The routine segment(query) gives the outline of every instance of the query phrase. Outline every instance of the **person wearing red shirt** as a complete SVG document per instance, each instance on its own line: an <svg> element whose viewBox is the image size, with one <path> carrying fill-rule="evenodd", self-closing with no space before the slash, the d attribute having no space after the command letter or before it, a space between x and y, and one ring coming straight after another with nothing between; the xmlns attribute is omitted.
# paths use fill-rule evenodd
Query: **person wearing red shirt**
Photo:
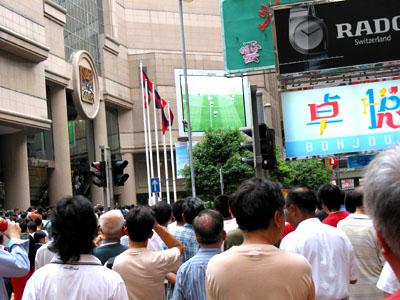
<svg viewBox="0 0 400 300"><path fill-rule="evenodd" d="M338 222L346 217L350 214L346 211L339 210L344 203L344 195L340 189L340 188L334 185L330 184L325 184L320 187L318 191L318 199L322 204L323 209L329 214L322 222L322 223L336 227Z"/></svg>
<svg viewBox="0 0 400 300"><path fill-rule="evenodd" d="M400 279L400 191L399 187L400 169L400 145L396 146L384 151L377 155L367 168L365 176L364 193L364 204L366 211L372 220L376 231L381 253L392 268L398 279ZM400 291L398 291L387 299L394 300L400 300Z"/></svg>

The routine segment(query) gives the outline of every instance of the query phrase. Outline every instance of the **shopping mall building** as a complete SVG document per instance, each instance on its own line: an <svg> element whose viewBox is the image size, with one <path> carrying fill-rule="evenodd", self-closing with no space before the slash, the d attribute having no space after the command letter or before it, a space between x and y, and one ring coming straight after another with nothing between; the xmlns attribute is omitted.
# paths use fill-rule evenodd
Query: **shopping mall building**
<svg viewBox="0 0 400 300"><path fill-rule="evenodd" d="M182 68L179 22L178 0L12 0L0 0L0 205L5 208L27 208L30 204L53 203L62 196L74 193L87 195L94 203L103 203L103 191L91 183L90 162L100 159L99 145L109 146L113 159L123 159L129 162L125 170L130 176L125 186L114 189L115 200L121 205L134 203L147 197L146 166L139 66L141 60L149 77L157 84L159 93L171 102L172 110L176 110L176 93L174 71ZM201 0L183 4L189 69L212 70L223 70L219 0ZM274 76L254 76L251 80L263 93L266 104L268 123L281 133L281 124ZM178 139L177 121L173 126L173 142ZM91 89L85 92L81 85L85 80L90 83ZM183 192L183 184L178 180L178 190Z"/></svg>

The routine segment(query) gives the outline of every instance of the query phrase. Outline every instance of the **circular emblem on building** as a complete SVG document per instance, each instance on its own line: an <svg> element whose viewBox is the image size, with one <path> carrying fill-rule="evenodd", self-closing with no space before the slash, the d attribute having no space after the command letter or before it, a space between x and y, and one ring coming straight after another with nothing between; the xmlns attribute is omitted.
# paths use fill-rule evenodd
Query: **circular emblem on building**
<svg viewBox="0 0 400 300"><path fill-rule="evenodd" d="M99 84L98 77L94 62L92 58L88 52L83 50L74 52L71 56L71 60L73 68L73 101L76 109L81 117L85 119L95 119L98 113L100 103L99 92Z"/></svg>

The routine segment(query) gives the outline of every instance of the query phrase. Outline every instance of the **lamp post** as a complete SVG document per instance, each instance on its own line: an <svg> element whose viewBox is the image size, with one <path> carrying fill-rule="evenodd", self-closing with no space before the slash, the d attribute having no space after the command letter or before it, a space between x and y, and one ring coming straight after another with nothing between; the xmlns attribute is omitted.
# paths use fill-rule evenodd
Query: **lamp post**
<svg viewBox="0 0 400 300"><path fill-rule="evenodd" d="M180 23L181 39L182 55L184 75L185 89L185 99L186 117L188 132L189 154L189 161L191 178L192 196L196 198L195 179L195 175L193 161L192 136L192 131L190 118L189 95L188 91L187 72L186 49L185 42L184 25L183 12L183 8L182 1L188 2L192 2L192 0L179 0L179 9Z"/></svg>

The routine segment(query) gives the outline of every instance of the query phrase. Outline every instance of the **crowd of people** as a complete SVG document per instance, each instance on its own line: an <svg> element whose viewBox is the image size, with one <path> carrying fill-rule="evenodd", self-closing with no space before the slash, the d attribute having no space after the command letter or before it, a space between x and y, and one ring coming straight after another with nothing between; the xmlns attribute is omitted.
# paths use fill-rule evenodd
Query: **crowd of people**
<svg viewBox="0 0 400 300"><path fill-rule="evenodd" d="M381 152L367 168L363 187L345 193L337 186L330 184L323 185L315 192L304 186L293 186L284 198L279 183L258 178L244 181L233 195L219 195L214 201L214 209L205 209L203 202L196 197L189 197L171 204L161 201L153 206L134 206L105 211L100 207L95 207L83 196L63 197L50 211L31 208L25 212L17 209L3 214L9 228L1 233L0 268L0 299L27 300L102 299L159 300L163 299L190 300L253 300L262 299L285 300L400 299L400 203L400 146Z"/></svg>

